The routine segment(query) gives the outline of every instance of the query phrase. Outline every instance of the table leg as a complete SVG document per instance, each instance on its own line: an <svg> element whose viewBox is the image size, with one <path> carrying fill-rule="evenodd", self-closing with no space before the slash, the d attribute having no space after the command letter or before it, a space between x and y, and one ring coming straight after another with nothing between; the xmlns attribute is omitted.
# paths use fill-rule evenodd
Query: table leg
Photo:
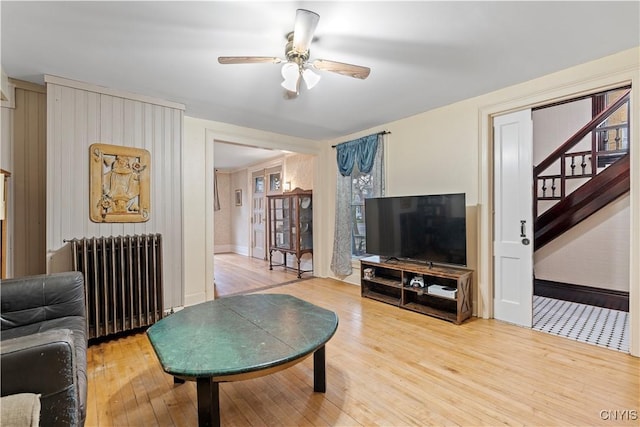
<svg viewBox="0 0 640 427"><path fill-rule="evenodd" d="M323 345L314 352L314 392L326 392L326 381L325 364L326 366L325 357L325 346Z"/></svg>
<svg viewBox="0 0 640 427"><path fill-rule="evenodd" d="M207 426L216 427L220 426L219 388L219 384L210 378L197 378L197 396L198 418L198 425L201 427Z"/></svg>

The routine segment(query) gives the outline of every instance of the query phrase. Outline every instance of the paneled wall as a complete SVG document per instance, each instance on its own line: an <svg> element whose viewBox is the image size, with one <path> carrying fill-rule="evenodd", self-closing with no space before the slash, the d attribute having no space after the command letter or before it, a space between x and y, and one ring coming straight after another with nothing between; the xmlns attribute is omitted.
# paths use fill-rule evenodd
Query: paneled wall
<svg viewBox="0 0 640 427"><path fill-rule="evenodd" d="M10 173L13 169L12 158L13 142L14 92L13 84L9 84L7 88L2 88L3 92L8 99L6 100L0 100L0 168ZM13 244L13 223L8 221L5 228L7 234L2 238L4 246L2 256L2 262L6 269L5 271L6 277L12 277L13 270L12 266L13 262L12 250ZM9 178L7 191L4 196L5 200L6 213L8 218L13 218L13 198L12 182ZM0 225L1 227L5 225L3 220Z"/></svg>
<svg viewBox="0 0 640 427"><path fill-rule="evenodd" d="M13 224L12 248L13 266L12 277L41 274L46 272L45 255L45 245L46 161L46 95L44 87L27 83L16 82L15 105L13 124L13 154L11 183L13 210L13 216L9 219Z"/></svg>
<svg viewBox="0 0 640 427"><path fill-rule="evenodd" d="M10 101L2 103L2 128L0 166L12 174L8 182L7 205L8 240L7 245L7 277L14 277L38 274L46 272L45 256L46 144L46 91L44 86L22 81L10 79Z"/></svg>
<svg viewBox="0 0 640 427"><path fill-rule="evenodd" d="M74 238L151 233L161 233L163 237L164 297L165 308L183 305L183 249L181 163L183 110L183 105L116 91L46 75L47 89L47 213L46 218L47 252L49 257L62 248L65 240ZM151 208L149 221L141 223L93 223L89 217L89 146L95 142L147 149L151 155Z"/></svg>

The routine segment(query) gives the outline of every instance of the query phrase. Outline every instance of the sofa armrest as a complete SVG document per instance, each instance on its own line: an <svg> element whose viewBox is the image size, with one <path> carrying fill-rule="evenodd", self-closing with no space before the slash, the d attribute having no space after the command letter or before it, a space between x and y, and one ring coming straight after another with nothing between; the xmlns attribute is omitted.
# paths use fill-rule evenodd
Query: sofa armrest
<svg viewBox="0 0 640 427"><path fill-rule="evenodd" d="M85 295L83 274L79 272L67 272L48 275L41 275L2 280L0 291L1 329L4 330L41 322L61 317L74 316L81 316L85 319Z"/></svg>
<svg viewBox="0 0 640 427"><path fill-rule="evenodd" d="M3 340L0 350L0 388L2 396L19 393L33 393L41 395L41 425L64 425L75 426L80 424L79 400L76 382L76 372L75 351L72 331L65 329L57 329L10 339Z"/></svg>

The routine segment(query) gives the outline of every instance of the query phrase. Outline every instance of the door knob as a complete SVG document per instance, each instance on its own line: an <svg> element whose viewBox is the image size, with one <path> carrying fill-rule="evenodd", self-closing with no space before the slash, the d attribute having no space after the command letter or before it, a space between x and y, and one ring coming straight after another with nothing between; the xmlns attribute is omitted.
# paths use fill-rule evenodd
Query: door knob
<svg viewBox="0 0 640 427"><path fill-rule="evenodd" d="M526 220L521 220L520 223L520 236L522 239L521 241L523 245L529 245L531 240L526 237Z"/></svg>

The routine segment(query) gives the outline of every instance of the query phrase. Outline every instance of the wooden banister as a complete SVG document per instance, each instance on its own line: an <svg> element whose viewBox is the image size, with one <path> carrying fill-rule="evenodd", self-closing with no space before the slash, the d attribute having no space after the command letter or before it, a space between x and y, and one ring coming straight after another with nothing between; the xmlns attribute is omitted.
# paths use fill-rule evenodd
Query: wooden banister
<svg viewBox="0 0 640 427"><path fill-rule="evenodd" d="M630 190L630 154L625 154L624 156L541 215L535 221L534 251L539 249L572 227L578 224L602 208Z"/></svg>
<svg viewBox="0 0 640 427"><path fill-rule="evenodd" d="M621 106L629 100L631 89L628 89L612 104L593 118L592 120L585 125L564 143L546 158L538 165L534 167L534 183L539 174L544 171L556 161L561 158L562 155L572 148L586 136L596 128L598 124L605 120L610 116Z"/></svg>

